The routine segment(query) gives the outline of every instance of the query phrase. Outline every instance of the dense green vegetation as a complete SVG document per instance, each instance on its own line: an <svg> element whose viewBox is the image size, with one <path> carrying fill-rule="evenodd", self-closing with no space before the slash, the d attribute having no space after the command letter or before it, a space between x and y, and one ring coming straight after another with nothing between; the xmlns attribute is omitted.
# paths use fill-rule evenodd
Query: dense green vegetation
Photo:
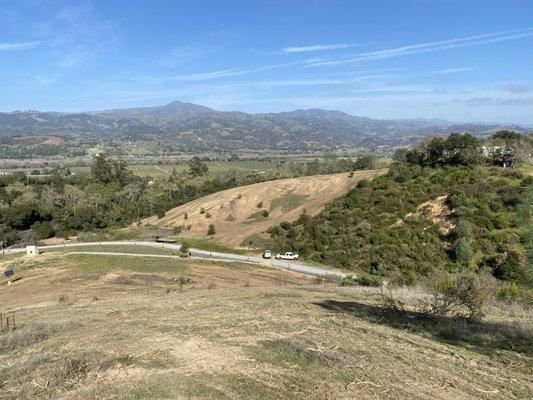
<svg viewBox="0 0 533 400"><path fill-rule="evenodd" d="M294 223L283 223L270 230L275 249L293 248L305 257L350 270L362 271L377 276L383 276L400 283L412 283L436 270L456 271L467 268L476 271L488 268L496 278L509 281L529 282L532 274L527 269L526 247L531 245L532 193L532 177L513 169L505 169L498 166L499 157L482 157L480 141L469 135L453 135L447 139L437 138L429 140L416 149L398 154L388 173L370 182L364 181L344 197L331 204L325 211L315 217L304 214ZM426 202L428 207L419 207Z"/></svg>
<svg viewBox="0 0 533 400"><path fill-rule="evenodd" d="M188 170L181 172L173 171L164 179L153 180L149 177L135 176L120 159L111 159L105 153L95 157L89 172L70 175L68 170L56 170L50 175L30 179L22 174L0 176L0 240L9 245L24 240L33 239L38 240L54 236L67 236L89 231L126 226L144 217L156 214L162 216L168 210L199 197L222 190L267 180L308 175L342 172L375 167L376 163L372 157L363 157L357 160L339 159L328 153L323 161L316 160L306 163L285 163L268 172L233 171L208 178L203 177L208 171L208 166L197 156L190 161Z"/></svg>

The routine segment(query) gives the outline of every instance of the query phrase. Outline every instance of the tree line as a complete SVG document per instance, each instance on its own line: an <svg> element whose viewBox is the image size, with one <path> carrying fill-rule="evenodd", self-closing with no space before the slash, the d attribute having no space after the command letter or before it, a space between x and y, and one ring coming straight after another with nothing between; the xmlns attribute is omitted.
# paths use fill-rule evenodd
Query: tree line
<svg viewBox="0 0 533 400"><path fill-rule="evenodd" d="M366 157L356 160L338 158L328 153L323 161L315 160L305 163L281 163L274 171L265 173L232 171L207 178L208 167L204 161L197 157L191 158L186 174L180 174L174 170L167 179L155 180L148 177L138 177L128 170L124 161L103 153L94 157L89 173L73 174L67 169L56 169L49 175L31 179L21 174L0 176L0 240L9 245L26 240L39 240L55 236L67 237L78 233L103 229L123 227L150 215L162 216L170 209L200 197L222 190L268 180L308 175L344 172L375 167L376 163L372 157Z"/></svg>

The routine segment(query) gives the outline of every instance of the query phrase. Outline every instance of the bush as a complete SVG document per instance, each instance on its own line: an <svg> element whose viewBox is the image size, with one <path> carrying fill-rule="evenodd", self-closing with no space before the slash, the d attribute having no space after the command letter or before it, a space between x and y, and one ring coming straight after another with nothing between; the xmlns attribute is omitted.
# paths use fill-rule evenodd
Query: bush
<svg viewBox="0 0 533 400"><path fill-rule="evenodd" d="M201 207L200 212L200 214L205 214L206 211L204 207Z"/></svg>
<svg viewBox="0 0 533 400"><path fill-rule="evenodd" d="M262 201L257 204L257 208L262 208L263 206L263 202Z"/></svg>
<svg viewBox="0 0 533 400"><path fill-rule="evenodd" d="M464 220L460 220L457 225L456 229L455 230L456 236L459 238L463 238L468 239L473 237L474 236L472 230L471 224L468 221Z"/></svg>
<svg viewBox="0 0 533 400"><path fill-rule="evenodd" d="M525 278L525 268L526 261L524 256L519 252L509 248L507 248L505 252L498 255L490 259L488 263L492 270L493 275L498 279L510 281L523 281Z"/></svg>
<svg viewBox="0 0 533 400"><path fill-rule="evenodd" d="M184 242L182 244L181 242L180 253L183 255L185 255L189 253L189 251L190 247L188 243Z"/></svg>
<svg viewBox="0 0 533 400"><path fill-rule="evenodd" d="M363 273L356 277L352 276L347 276L343 278L340 282L341 286L360 286L375 287L379 287L382 285L383 281L381 277L375 276L368 274Z"/></svg>
<svg viewBox="0 0 533 400"><path fill-rule="evenodd" d="M356 278L357 283L361 286L375 287L379 287L383 284L383 280L381 277L368 274L362 274Z"/></svg>
<svg viewBox="0 0 533 400"><path fill-rule="evenodd" d="M208 230L207 234L210 235L215 235L216 232L215 227L213 224L210 224L208 228Z"/></svg>
<svg viewBox="0 0 533 400"><path fill-rule="evenodd" d="M265 210L262 212L262 216L265 218L267 218L269 215L269 211Z"/></svg>
<svg viewBox="0 0 533 400"><path fill-rule="evenodd" d="M494 298L496 288L494 278L488 273L484 271L478 274L466 270L461 272L455 273L438 272L429 277L427 286L431 293L432 297L430 301L423 304L421 311L434 315L443 316L457 316L472 319L480 319L485 315L486 309L490 304Z"/></svg>
<svg viewBox="0 0 533 400"><path fill-rule="evenodd" d="M470 245L466 239L461 237L454 241L453 245L454 249L455 258L457 262L465 265L469 263L473 257L473 253L472 249Z"/></svg>
<svg viewBox="0 0 533 400"><path fill-rule="evenodd" d="M501 287L497 294L497 298L502 301L510 302L515 302L519 300L522 296L522 291L520 287L514 282L509 282Z"/></svg>

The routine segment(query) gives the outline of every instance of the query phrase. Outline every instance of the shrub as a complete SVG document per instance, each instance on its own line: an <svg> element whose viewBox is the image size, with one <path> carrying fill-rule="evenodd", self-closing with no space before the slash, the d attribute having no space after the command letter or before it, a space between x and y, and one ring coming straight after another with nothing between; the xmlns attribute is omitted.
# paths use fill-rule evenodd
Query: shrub
<svg viewBox="0 0 533 400"><path fill-rule="evenodd" d="M207 234L210 235L215 235L216 232L215 227L213 224L210 224L208 228L208 230Z"/></svg>
<svg viewBox="0 0 533 400"><path fill-rule="evenodd" d="M340 283L341 286L359 286L378 287L382 285L383 281L381 277L375 276L368 274L363 273L356 277L352 276L347 276L342 279Z"/></svg>
<svg viewBox="0 0 533 400"><path fill-rule="evenodd" d="M497 294L497 298L502 301L511 302L515 302L519 300L522 296L522 291L520 287L514 282L510 282L503 285L500 289Z"/></svg>
<svg viewBox="0 0 533 400"><path fill-rule="evenodd" d="M280 223L280 227L285 230L287 230L291 228L291 226L292 226L290 222L287 221L283 221Z"/></svg>
<svg viewBox="0 0 533 400"><path fill-rule="evenodd" d="M184 242L185 243L181 243L180 252L183 255L188 254L189 252L190 247L188 243Z"/></svg>
<svg viewBox="0 0 533 400"><path fill-rule="evenodd" d="M472 260L473 254L472 248L466 239L461 237L454 241L453 245L454 249L455 258L458 263L467 264Z"/></svg>
<svg viewBox="0 0 533 400"><path fill-rule="evenodd" d="M357 184L357 187L360 188L366 187L369 186L369 180L365 179L360 180Z"/></svg>
<svg viewBox="0 0 533 400"><path fill-rule="evenodd" d="M205 214L206 211L204 207L201 207L200 212L200 214Z"/></svg>
<svg viewBox="0 0 533 400"><path fill-rule="evenodd" d="M495 292L495 285L494 278L488 273L484 271L478 274L466 270L461 272L455 273L438 272L429 277L427 286L431 293L432 297L430 301L423 304L421 311L434 315L443 316L457 316L472 319L480 319L485 315L486 309L493 300Z"/></svg>
<svg viewBox="0 0 533 400"><path fill-rule="evenodd" d="M357 283L361 286L375 287L379 287L382 285L383 281L381 277L368 274L360 274L356 279Z"/></svg>
<svg viewBox="0 0 533 400"><path fill-rule="evenodd" d="M489 260L488 264L492 267L492 272L495 277L502 280L515 281L522 281L525 277L524 267L526 263L525 257L517 251L508 248L504 253L501 253Z"/></svg>
<svg viewBox="0 0 533 400"><path fill-rule="evenodd" d="M472 230L471 224L468 221L464 220L460 220L457 225L456 229L455 230L456 236L459 238L464 238L466 239L471 238L474 236Z"/></svg>
<svg viewBox="0 0 533 400"><path fill-rule="evenodd" d="M192 283L192 280L190 278L183 276L181 276L176 279L173 280L179 285L179 291L181 292L186 284L188 284Z"/></svg>
<svg viewBox="0 0 533 400"><path fill-rule="evenodd" d="M265 218L267 218L269 215L269 211L265 210L262 212L262 216Z"/></svg>
<svg viewBox="0 0 533 400"><path fill-rule="evenodd" d="M205 217L209 219L210 217L211 219L211 214L208 212L206 212L205 215Z"/></svg>
<svg viewBox="0 0 533 400"><path fill-rule="evenodd" d="M262 208L263 206L263 202L262 201L257 204L257 208Z"/></svg>

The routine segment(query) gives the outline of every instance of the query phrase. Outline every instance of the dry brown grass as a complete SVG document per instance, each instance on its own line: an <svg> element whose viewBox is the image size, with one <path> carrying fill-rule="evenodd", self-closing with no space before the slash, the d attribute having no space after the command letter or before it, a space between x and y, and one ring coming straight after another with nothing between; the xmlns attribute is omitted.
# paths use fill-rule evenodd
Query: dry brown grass
<svg viewBox="0 0 533 400"><path fill-rule="evenodd" d="M154 260L144 260L144 264L127 257L108 260L99 257L50 254L45 257L23 260L17 272L24 278L10 286L0 286L0 298L3 310L15 310L21 328L0 338L0 398L5 399L323 399L429 399L528 399L533 395L529 310L518 308L508 311L497 308L484 323L472 324L462 320L424 318L412 314L398 315L381 309L371 295L373 289L342 288L328 282L320 283L285 272L247 266L203 263L192 261L167 261L151 265ZM58 303L59 295L68 295L70 305Z"/></svg>
<svg viewBox="0 0 533 400"><path fill-rule="evenodd" d="M183 205L167 212L163 218L151 217L142 221L142 225L152 225L165 228L183 227L181 234L188 237L207 239L208 226L213 223L217 233L208 238L222 245L235 247L241 245L245 239L255 235L261 235L270 227L278 224L283 221L295 221L305 209L308 214L314 215L321 211L326 205L355 187L361 179L370 179L386 171L379 171L358 171L351 177L347 173L286 179L259 183L218 192ZM268 216L264 217L264 211L268 211Z"/></svg>

